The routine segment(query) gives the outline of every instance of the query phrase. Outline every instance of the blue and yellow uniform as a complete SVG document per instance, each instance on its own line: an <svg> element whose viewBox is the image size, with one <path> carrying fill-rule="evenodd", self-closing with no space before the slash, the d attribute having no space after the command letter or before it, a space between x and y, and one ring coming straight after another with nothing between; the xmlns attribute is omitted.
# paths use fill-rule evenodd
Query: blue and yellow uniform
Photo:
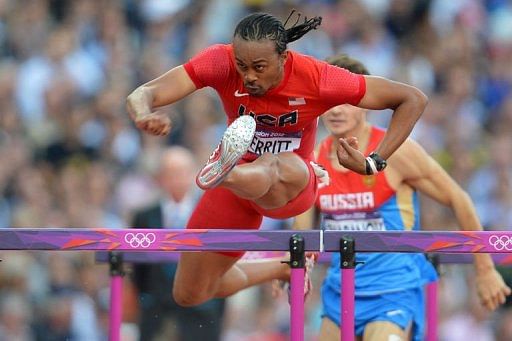
<svg viewBox="0 0 512 341"><path fill-rule="evenodd" d="M319 189L319 194L316 205L321 214L321 228L327 230L383 231L390 230L419 230L419 206L417 194L412 187L402 183L398 189L391 188L384 172L369 176L363 176L354 172L338 170L332 167L331 160L332 137L328 136L320 145L317 162L326 168L331 178L330 184ZM363 262L355 267L355 319L356 335L362 335L367 323L379 321L390 321L405 329L413 322L414 338L421 341L424 330L424 305L423 288L425 284L437 278L434 268L423 254L387 253L360 253L356 255L357 262ZM333 254L332 260L322 287L324 315L340 326L340 254ZM372 127L366 154L376 149L386 131Z"/></svg>

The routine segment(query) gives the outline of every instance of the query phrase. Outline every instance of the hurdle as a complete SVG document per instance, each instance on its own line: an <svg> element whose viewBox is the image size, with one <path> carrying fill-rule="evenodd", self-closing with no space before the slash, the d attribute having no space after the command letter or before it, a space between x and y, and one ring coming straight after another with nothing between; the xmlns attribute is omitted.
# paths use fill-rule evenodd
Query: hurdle
<svg viewBox="0 0 512 341"><path fill-rule="evenodd" d="M436 281L427 284L425 289L426 307L425 317L426 323L426 331L425 340L436 340L438 335L437 330L438 321L437 316L438 306L437 302L438 294L438 282ZM130 263L144 263L148 264L171 263L176 263L179 259L179 254L171 252L146 251L138 251L136 252L126 252L121 255L125 262ZM442 264L472 264L473 260L472 254L442 254L433 254L431 261L436 269ZM112 252L97 252L95 256L96 261L100 263L110 263L110 267L116 269L117 265L111 261L117 262L120 258L112 257ZM500 253L491 255L494 262L497 266L512 266L512 254ZM255 259L283 257L285 253L281 251L271 251L269 252L255 252L246 259ZM330 253L321 253L318 262L321 263L330 263ZM119 294L118 298L113 300L113 304L120 308L122 303ZM115 269L113 273L116 277ZM347 280L348 284L351 281Z"/></svg>
<svg viewBox="0 0 512 341"><path fill-rule="evenodd" d="M0 250L62 251L110 251L111 275L111 290L121 293L122 257L118 252L162 251L169 252L213 251L291 251L291 278L290 325L292 341L304 341L304 310L303 293L304 271L301 260L305 251L341 252L342 285L341 316L343 322L341 330L344 341L351 341L355 339L353 326L354 312L354 286L355 258L356 252L389 252L455 254L486 253L500 254L501 264L510 264L512 260L512 231L460 231L446 232L414 231L387 231L383 232L365 231L321 231L317 230L299 231L207 230L137 229L41 228L0 228ZM120 339L120 322L121 308L117 309L113 308L121 298L112 294L110 303L117 318L112 318L109 325L109 340L116 341Z"/></svg>
<svg viewBox="0 0 512 341"><path fill-rule="evenodd" d="M353 320L354 316L354 294L353 285L355 269L355 253L360 252L385 252L422 253L454 254L487 253L509 254L505 258L510 261L512 250L512 231L455 231L449 232L435 231L388 231L384 232L366 231L325 231L323 239L324 250L329 252L340 252L341 282L342 286L341 301L341 313L342 327L340 331L344 341L351 341L355 340ZM437 333L434 326L430 326L434 328L426 335L426 341L436 341ZM427 313L435 314L438 306L427 307ZM430 289L430 295L437 295L437 285ZM431 320L436 317L430 316Z"/></svg>
<svg viewBox="0 0 512 341"><path fill-rule="evenodd" d="M290 285L290 335L292 341L304 341L304 299L305 251L318 251L320 246L320 236L317 231L303 231L299 234L295 231L216 230L126 229L50 228L0 228L0 250L63 251L109 251L109 257L111 281L110 286L110 306L109 341L120 341L120 331L122 312L121 300L123 268L123 251L135 252L140 251L190 252L209 251L289 251L291 272Z"/></svg>

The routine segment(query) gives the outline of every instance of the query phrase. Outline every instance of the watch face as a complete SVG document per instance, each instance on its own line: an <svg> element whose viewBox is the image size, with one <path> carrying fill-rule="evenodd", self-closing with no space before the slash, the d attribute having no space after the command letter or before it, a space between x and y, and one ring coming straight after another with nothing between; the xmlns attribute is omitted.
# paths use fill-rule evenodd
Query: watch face
<svg viewBox="0 0 512 341"><path fill-rule="evenodd" d="M385 169L387 166L387 161L383 160L381 161L383 162L378 163L378 167L380 171Z"/></svg>
<svg viewBox="0 0 512 341"><path fill-rule="evenodd" d="M387 161L382 158L378 153L374 152L373 151L370 155L371 158L375 161L376 167L379 172L385 169L387 165Z"/></svg>

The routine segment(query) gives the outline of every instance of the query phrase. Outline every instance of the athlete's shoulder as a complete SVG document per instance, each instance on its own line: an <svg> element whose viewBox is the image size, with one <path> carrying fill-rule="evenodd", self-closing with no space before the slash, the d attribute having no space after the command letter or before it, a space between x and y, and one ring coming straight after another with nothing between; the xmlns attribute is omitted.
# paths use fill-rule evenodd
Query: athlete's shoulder
<svg viewBox="0 0 512 341"><path fill-rule="evenodd" d="M324 102L328 102L331 106L346 103L354 105L357 105L363 97L366 91L366 81L363 75L353 73L346 69L326 63L322 61L316 61L316 67L318 67L320 71L319 81L320 85L320 94Z"/></svg>
<svg viewBox="0 0 512 341"><path fill-rule="evenodd" d="M185 69L198 88L201 88L205 86L211 86L215 88L221 87L234 71L231 55L232 55L232 48L231 44L214 44L200 51L186 63L184 65Z"/></svg>
<svg viewBox="0 0 512 341"><path fill-rule="evenodd" d="M319 76L326 65L328 65L327 63L316 58L312 56L306 55L296 51L289 50L289 56L292 60L294 68L294 70L303 73L310 73Z"/></svg>
<svg viewBox="0 0 512 341"><path fill-rule="evenodd" d="M206 48L207 49L214 51L222 51L222 53L226 53L229 55L233 49L232 44L222 44L218 43L220 44L213 44Z"/></svg>
<svg viewBox="0 0 512 341"><path fill-rule="evenodd" d="M305 62L313 64L324 65L322 64L327 64L326 62L316 58L310 55L307 55L294 50L288 50L289 53L294 59L295 60L299 62Z"/></svg>
<svg viewBox="0 0 512 341"><path fill-rule="evenodd" d="M327 146L331 145L334 137L333 136L329 134L320 141L319 146Z"/></svg>
<svg viewBox="0 0 512 341"><path fill-rule="evenodd" d="M191 58L191 61L200 57L207 58L212 58L213 61L218 62L229 61L231 57L232 51L232 44L213 44L199 51L195 56Z"/></svg>
<svg viewBox="0 0 512 341"><path fill-rule="evenodd" d="M428 155L424 148L417 141L410 137L408 137L403 143L401 147L403 147L404 151L404 153L407 153L409 157L413 158L413 160L422 157L427 157Z"/></svg>
<svg viewBox="0 0 512 341"><path fill-rule="evenodd" d="M400 146L390 157L388 161L388 165L395 166L401 169L405 169L406 165L420 165L424 163L429 157L428 153L425 150L419 143L409 136Z"/></svg>

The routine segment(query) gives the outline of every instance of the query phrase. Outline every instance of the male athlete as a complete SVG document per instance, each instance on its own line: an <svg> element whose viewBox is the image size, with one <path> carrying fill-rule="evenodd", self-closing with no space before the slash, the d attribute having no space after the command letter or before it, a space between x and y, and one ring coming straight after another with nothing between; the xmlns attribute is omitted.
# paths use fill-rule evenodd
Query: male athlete
<svg viewBox="0 0 512 341"><path fill-rule="evenodd" d="M219 145L197 177L196 182L205 191L187 226L192 229L205 228L258 229L263 217L288 218L304 212L314 203L317 187L317 180L312 164L318 116L333 106L346 103L370 109L393 109L394 113L387 134L375 151L374 159L366 160L364 155L342 140L339 147L348 150L342 164L356 172L365 173L368 162L377 171L382 169L384 162L408 136L427 103L426 95L414 87L378 77L357 75L302 54L287 50L287 44L298 39L321 23L321 18L315 17L286 29L281 21L269 14L255 12L238 22L231 45L212 45L199 53L186 63L137 88L127 97L127 109L138 128L153 135L166 135L172 126L168 117L157 112L158 108L176 102L198 89L208 86L215 89L222 101L229 125ZM202 252L182 254L175 279L173 294L177 302L186 306L199 304L213 297L225 297L247 287L273 279L288 279L288 269L278 261L254 264L236 263L243 253Z"/></svg>
<svg viewBox="0 0 512 341"><path fill-rule="evenodd" d="M360 148L367 155L379 146L385 135L385 131L366 122L366 110L349 104L344 104L330 109L321 116L330 135L320 143L317 153L317 163L322 165L329 174L330 184L320 188L316 206L296 219L295 228L307 229L314 225L313 219L320 213L322 230L367 230L376 231L399 230L419 230L419 207L417 192L421 192L453 210L461 228L466 231L483 230L470 198L454 180L415 142L409 139L387 160L387 166L383 172L361 175L351 171L337 162L345 151L339 149L338 139L346 138L354 148ZM359 253L356 261L365 262L356 266L355 279L355 333L359 340L369 341L410 340L412 335L414 340L423 340L424 326L424 309L423 286L436 278L433 268L423 254L387 253ZM322 286L323 317L319 341L340 340L340 258L338 254L333 254L332 262ZM505 298L510 292L488 254L475 254L474 264L478 293L482 302L488 309L493 310L505 302ZM363 64L345 55L329 58L329 63L358 74L369 74Z"/></svg>

